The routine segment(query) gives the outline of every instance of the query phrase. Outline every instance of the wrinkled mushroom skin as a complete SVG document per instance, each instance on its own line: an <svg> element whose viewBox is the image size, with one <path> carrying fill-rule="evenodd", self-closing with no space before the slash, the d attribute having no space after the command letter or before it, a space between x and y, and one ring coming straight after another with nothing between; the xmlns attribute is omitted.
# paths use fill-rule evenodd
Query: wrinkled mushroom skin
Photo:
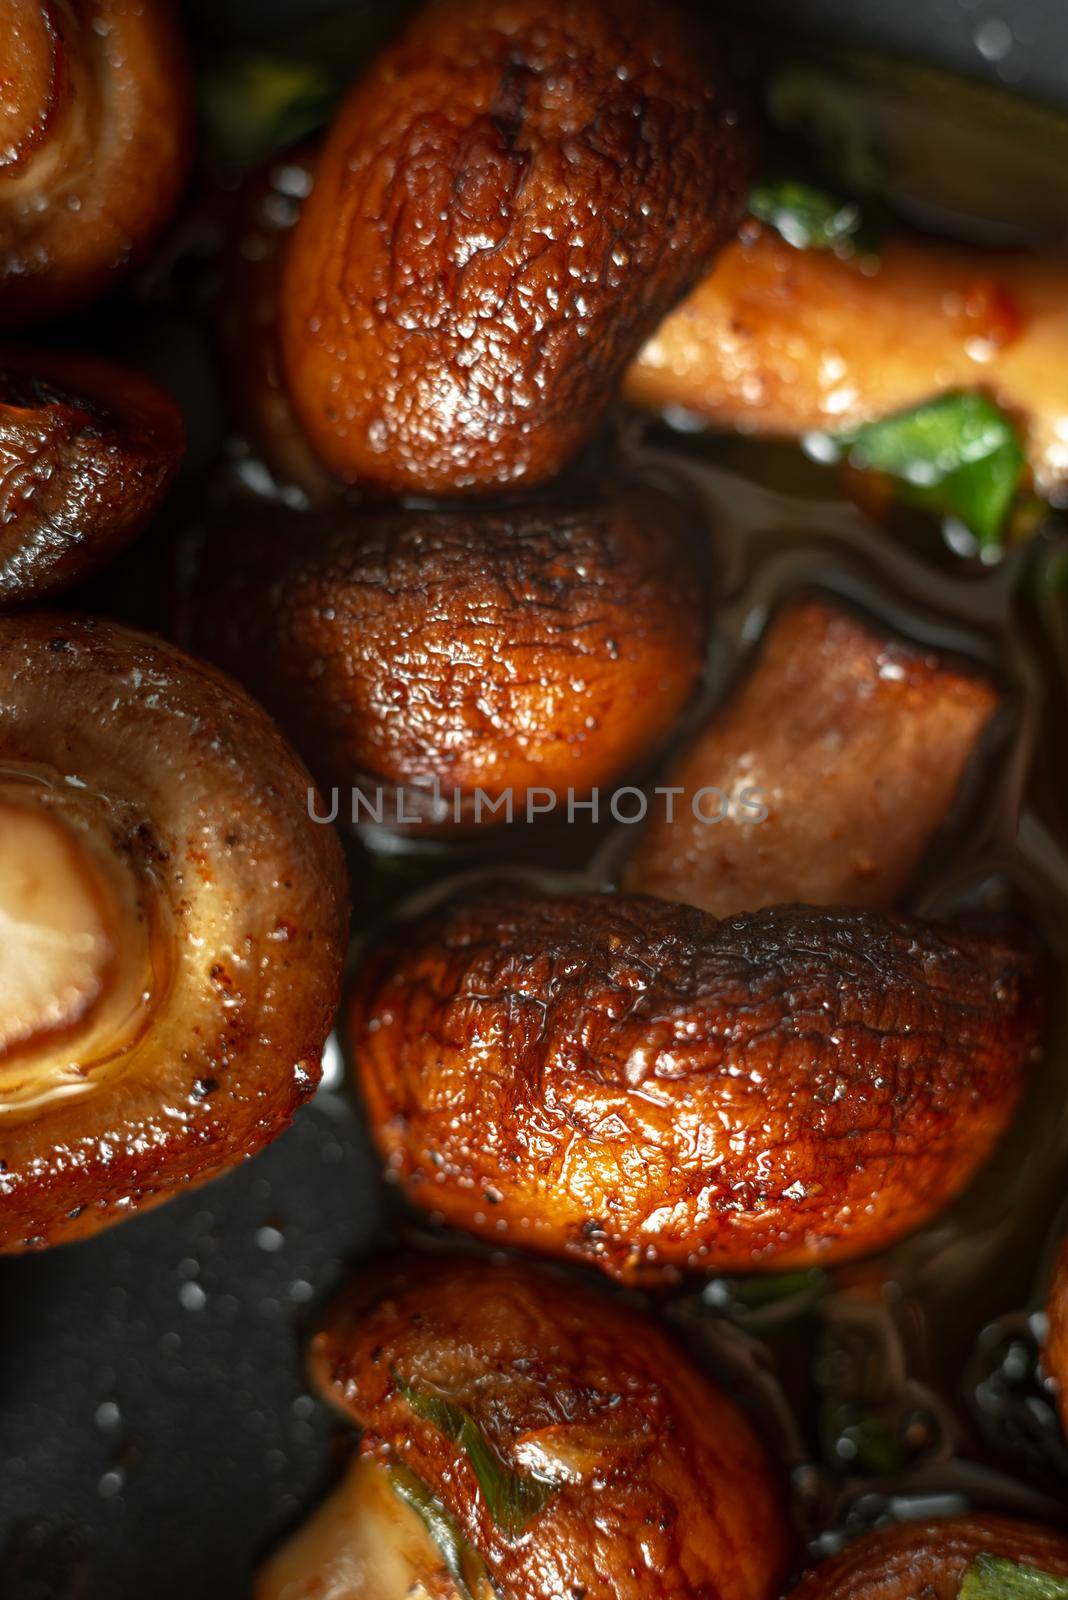
<svg viewBox="0 0 1068 1600"><path fill-rule="evenodd" d="M703 592L679 504L656 488L631 485L575 500L499 510L346 512L330 521L278 515L272 527L263 513L222 560L214 540L206 545L200 593L191 608L194 647L240 677L287 728L325 785L408 786L412 799L401 808L383 802L384 820L415 813L418 782L434 779L448 798L448 820L504 823L507 809L489 805L510 791L516 808L535 785L565 800L568 788L584 793L630 766L664 741L700 677L704 655Z"/></svg>
<svg viewBox="0 0 1068 1600"><path fill-rule="evenodd" d="M264 714L234 685L171 647L105 622L36 614L0 620L0 1248L11 1252L85 1235L240 1162L282 1130L318 1080L321 1053L337 999L345 941L347 890L340 848L331 831L308 820L308 776Z"/></svg>
<svg viewBox="0 0 1068 1600"><path fill-rule="evenodd" d="M597 427L626 364L666 311L691 285L739 218L748 178L748 149L735 112L688 29L669 7L636 0L584 0L553 10L538 0L435 0L351 92L328 137L288 252L281 308L284 365L293 399L313 448L338 476L392 492L464 492L540 482L555 476Z"/></svg>
<svg viewBox="0 0 1068 1600"><path fill-rule="evenodd" d="M261 1568L253 1589L253 1600L498 1600L487 1582L469 1582L465 1592L459 1588L419 1514L395 1490L388 1467L371 1455L360 1455L335 1491Z"/></svg>
<svg viewBox="0 0 1068 1600"><path fill-rule="evenodd" d="M625 869L627 889L685 902L722 916L794 900L807 904L891 907L902 894L952 806L966 768L999 700L993 686L980 674L871 626L829 601L809 597L788 605L769 625L755 666L666 775L662 784L680 789L670 821L665 810L655 810ZM751 814L737 804L723 823L701 820L716 815L716 803L698 798L707 785L736 800L747 789L759 790L767 816L760 822L735 820Z"/></svg>
<svg viewBox="0 0 1068 1600"><path fill-rule="evenodd" d="M1055 1388L1063 1427L1068 1431L1068 1246L1062 1246L1057 1261L1047 1307L1048 1330L1043 1360L1046 1373Z"/></svg>
<svg viewBox="0 0 1068 1600"><path fill-rule="evenodd" d="M91 301L150 246L172 213L186 176L192 132L191 89L183 41L170 0L0 0L0 78L0 326L8 328L70 311Z"/></svg>
<svg viewBox="0 0 1068 1600"><path fill-rule="evenodd" d="M408 1260L357 1284L336 1304L312 1346L311 1369L326 1396L364 1427L389 1460L401 1461L440 1499L482 1561L501 1600L582 1594L589 1600L646 1600L652 1593L670 1600L771 1600L784 1566L786 1532L776 1489L766 1459L744 1416L653 1323L581 1287L520 1266L442 1259ZM414 1410L401 1385L444 1397L467 1412L506 1468L548 1478L553 1491L517 1535L495 1524L464 1450Z"/></svg>
<svg viewBox="0 0 1068 1600"><path fill-rule="evenodd" d="M24 604L68 587L102 567L148 525L168 491L185 450L182 416L171 398L146 377L95 358L11 349L0 351L0 604Z"/></svg>
<svg viewBox="0 0 1068 1600"><path fill-rule="evenodd" d="M696 910L640 897L535 895L515 889L459 901L408 925L370 955L358 977L350 1016L356 1070L379 1147L411 1200L467 1230L598 1265L619 1278L653 1277L671 1269L739 1270L796 1268L870 1254L936 1216L981 1165L1010 1118L1042 1025L1033 957L1010 938L860 911L781 907L720 922Z"/></svg>
<svg viewBox="0 0 1068 1600"><path fill-rule="evenodd" d="M1068 477L1068 301L1064 295L1065 261L1054 257L985 254L907 238L887 240L874 271L818 250L796 250L768 230L747 228L747 236L724 251L710 273L656 331L628 372L625 387L628 398L646 407L680 407L719 425L787 437L844 429L915 405L946 391L962 387L988 389L1023 425L1031 465L1040 484L1047 488Z"/></svg>
<svg viewBox="0 0 1068 1600"><path fill-rule="evenodd" d="M789 1600L935 1600L956 1600L965 1573L978 1557L985 1554L1028 1566L1058 1577L1068 1577L1068 1538L1057 1531L995 1515L973 1515L926 1523L910 1523L884 1528L861 1538L807 1574Z"/></svg>

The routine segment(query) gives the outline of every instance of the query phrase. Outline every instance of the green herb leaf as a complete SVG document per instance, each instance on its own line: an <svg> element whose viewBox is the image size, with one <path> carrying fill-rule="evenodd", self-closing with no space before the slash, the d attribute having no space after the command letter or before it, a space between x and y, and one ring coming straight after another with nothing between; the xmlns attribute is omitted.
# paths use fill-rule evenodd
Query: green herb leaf
<svg viewBox="0 0 1068 1600"><path fill-rule="evenodd" d="M536 1514L542 1510L557 1490L554 1484L540 1478L516 1472L500 1458L469 1413L448 1398L427 1389L405 1383L394 1374L398 1388L415 1414L435 1427L465 1451L494 1522L509 1537L517 1537Z"/></svg>
<svg viewBox="0 0 1068 1600"><path fill-rule="evenodd" d="M855 202L842 200L821 189L799 181L785 179L758 184L749 195L749 211L752 216L774 228L795 249L831 251L839 255L853 255L862 247L863 214Z"/></svg>
<svg viewBox="0 0 1068 1600"><path fill-rule="evenodd" d="M966 1571L960 1588L958 1600L1068 1600L1068 1579L1056 1577L1033 1567L982 1553Z"/></svg>
<svg viewBox="0 0 1068 1600"><path fill-rule="evenodd" d="M920 406L835 437L833 445L848 452L850 465L887 474L899 484L903 497L936 513L956 518L968 528L981 550L995 550L1001 547L1003 531L1021 480L1025 457L1014 423L988 396L976 391L953 391Z"/></svg>
<svg viewBox="0 0 1068 1600"><path fill-rule="evenodd" d="M425 1483L403 1463L396 1463L387 1468L391 1484L396 1495L419 1516L440 1554L452 1579L465 1600L477 1600L491 1590L483 1560L466 1539L455 1521Z"/></svg>
<svg viewBox="0 0 1068 1600"><path fill-rule="evenodd" d="M222 161L237 166L249 165L315 132L327 122L337 97L337 86L329 72L316 64L264 54L229 58L210 68L202 83L202 110L211 143Z"/></svg>

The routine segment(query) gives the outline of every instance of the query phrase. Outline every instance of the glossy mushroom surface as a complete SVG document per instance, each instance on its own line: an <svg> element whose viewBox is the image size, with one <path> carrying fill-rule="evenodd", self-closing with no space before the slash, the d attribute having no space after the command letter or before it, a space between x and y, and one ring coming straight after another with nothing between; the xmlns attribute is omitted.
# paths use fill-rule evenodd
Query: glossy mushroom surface
<svg viewBox="0 0 1068 1600"><path fill-rule="evenodd" d="M396 493L477 491L540 482L555 475L597 427L630 359L667 310L697 278L741 214L749 171L748 145L734 107L692 31L668 5L647 6L643 0L585 0L548 12L540 0L432 0L354 88L331 128L289 249L282 291L281 334L287 383L306 433L325 464L342 478Z"/></svg>
<svg viewBox="0 0 1068 1600"><path fill-rule="evenodd" d="M177 473L185 448L183 420L175 402L149 378L101 359L11 348L0 351L0 605L24 604L67 588L99 569L143 531L158 510Z"/></svg>
<svg viewBox="0 0 1068 1600"><path fill-rule="evenodd" d="M894 1525L864 1536L808 1573L794 1592L790 1600L919 1600L958 1600L963 1580L976 1561L990 1556L1060 1578L1068 1578L1068 1537L1056 1530L995 1515L970 1515L939 1521ZM1032 1590L1004 1588L996 1584L981 1590L984 1597Z"/></svg>
<svg viewBox="0 0 1068 1600"><path fill-rule="evenodd" d="M5 82L0 107L0 327L11 328L42 318L68 313L96 297L153 243L175 208L187 173L192 137L191 91L184 44L171 0L0 0L0 36L5 40Z"/></svg>
<svg viewBox="0 0 1068 1600"><path fill-rule="evenodd" d="M877 268L839 259L831 252L795 249L769 230L746 227L746 237L730 246L689 297L658 328L626 375L626 396L644 406L681 408L719 425L786 437L841 430L900 411L955 389L985 389L1021 421L1031 467L1039 484L1048 489L1068 477L1068 312L1064 257L986 253L903 237L881 245Z"/></svg>
<svg viewBox="0 0 1068 1600"><path fill-rule="evenodd" d="M359 1281L336 1303L311 1348L311 1368L324 1395L366 1430L364 1446L392 1468L402 1467L440 1502L502 1600L538 1600L547 1595L585 1594L592 1600L638 1600L653 1593L688 1600L729 1594L737 1600L772 1600L784 1569L787 1537L775 1479L744 1414L652 1322L585 1288L518 1265L494 1266L480 1259L409 1258Z"/></svg>
<svg viewBox="0 0 1068 1600"><path fill-rule="evenodd" d="M526 802L566 804L569 790L583 795L639 761L665 741L699 678L704 660L704 592L682 507L665 492L635 483L612 490L498 510L343 512L327 519L256 510L239 539L206 541L190 611L192 645L244 681L290 733L324 784L344 791L344 813L354 784L367 793L356 820L396 821L420 815L443 824L498 824L525 815Z"/></svg>
<svg viewBox="0 0 1068 1600"><path fill-rule="evenodd" d="M387 1166L415 1204L475 1233L587 1261L620 1278L653 1277L669 1269L776 1270L842 1260L880 1249L937 1215L976 1172L1008 1123L1043 1025L1035 956L1010 933L940 926L862 911L780 907L719 922L694 909L635 896L541 896L512 885L461 899L408 924L370 953L357 977L349 1024L358 1080Z"/></svg>
<svg viewBox="0 0 1068 1600"><path fill-rule="evenodd" d="M888 908L899 899L951 810L965 772L998 703L998 693L983 674L861 620L832 601L810 596L788 604L767 627L755 665L660 781L677 791L669 821L666 808L655 808L624 870L625 888L693 904L720 917L794 900L812 905L851 905ZM745 793L759 793L760 806L743 804Z"/></svg>
<svg viewBox="0 0 1068 1600"><path fill-rule="evenodd" d="M171 647L106 622L38 615L0 619L0 1250L16 1251L86 1235L240 1162L282 1130L319 1079L321 1053L337 1001L347 928L347 888L338 840L308 818L308 776L264 714L235 686Z"/></svg>

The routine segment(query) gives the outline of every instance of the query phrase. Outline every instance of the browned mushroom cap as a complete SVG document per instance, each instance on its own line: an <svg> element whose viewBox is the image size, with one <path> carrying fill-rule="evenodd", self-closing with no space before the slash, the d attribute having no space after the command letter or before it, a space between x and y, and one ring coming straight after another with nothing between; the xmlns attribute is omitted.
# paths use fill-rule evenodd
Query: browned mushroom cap
<svg viewBox="0 0 1068 1600"><path fill-rule="evenodd" d="M95 297L154 240L174 208L187 170L191 137L191 96L184 47L170 0L0 0L0 34L4 55L0 101L0 326L9 327L74 309Z"/></svg>
<svg viewBox="0 0 1068 1600"><path fill-rule="evenodd" d="M770 1600L782 1575L787 1539L780 1501L766 1458L743 1415L652 1322L584 1288L518 1265L493 1266L483 1261L411 1258L358 1282L336 1304L312 1347L312 1370L327 1397L366 1428L386 1465L402 1467L438 1501L482 1564L495 1592L507 1600L583 1594L602 1600L644 1600L653 1593L681 1600Z"/></svg>
<svg viewBox="0 0 1068 1600"><path fill-rule="evenodd" d="M37 615L0 619L0 1248L13 1251L87 1234L239 1162L280 1132L318 1080L320 1056L336 1003L345 939L346 887L338 840L308 818L308 777L263 713L233 685L168 646L108 623Z"/></svg>
<svg viewBox="0 0 1068 1600"><path fill-rule="evenodd" d="M0 604L24 603L66 588L100 568L147 527L171 485L185 449L181 413L168 395L144 376L97 359L9 348L0 352Z"/></svg>
<svg viewBox="0 0 1068 1600"><path fill-rule="evenodd" d="M721 916L794 900L808 904L889 907L900 897L952 806L965 769L997 704L996 690L981 674L867 624L829 601L809 597L788 605L767 629L755 667L674 765L663 784L676 790L670 820L665 809L655 810L626 866L625 887L692 904Z"/></svg>
<svg viewBox="0 0 1068 1600"><path fill-rule="evenodd" d="M1062 1423L1068 1431L1068 1244L1064 1244L1059 1253L1051 1286L1047 1310L1048 1330L1044 1356L1045 1369L1056 1390Z"/></svg>
<svg viewBox="0 0 1068 1600"><path fill-rule="evenodd" d="M659 326L626 375L626 397L649 408L681 408L721 426L791 438L822 430L838 431L905 409L956 388L983 388L1021 420L1034 476L1046 489L1068 478L1068 303L1064 293L1065 255L997 254L907 236L885 240L877 264L842 261L830 252L794 249L769 230L746 228L746 238L729 246L689 297Z"/></svg>
<svg viewBox="0 0 1068 1600"><path fill-rule="evenodd" d="M257 509L252 526L225 550L209 539L192 614L194 647L240 677L282 722L326 785L386 787L389 797L369 794L359 816L388 822L416 814L414 784L436 781L446 807L443 820L503 822L536 787L565 803L568 790L586 794L663 743L701 674L704 630L702 590L679 504L659 489L632 485L564 503L499 510L347 512L329 521ZM412 803L396 805L391 787L409 787Z"/></svg>
<svg viewBox="0 0 1068 1600"><path fill-rule="evenodd" d="M1013 1563L1061 1578L1068 1576L1068 1537L1051 1529L994 1515L974 1515L937 1522L887 1527L862 1538L806 1575L790 1600L918 1600L958 1600L965 1577L983 1559ZM968 1596L968 1600L993 1600L998 1595L1030 1592L998 1582L996 1567L985 1584Z"/></svg>
<svg viewBox="0 0 1068 1600"><path fill-rule="evenodd" d="M282 298L282 346L290 391L310 440L326 464L342 477L399 492L476 491L554 477L598 425L625 365L665 312L694 280L740 216L748 175L747 142L698 45L670 6L637 0L583 0L555 9L540 0L434 0L355 88L332 127L289 249Z"/></svg>
<svg viewBox="0 0 1068 1600"><path fill-rule="evenodd" d="M350 1017L356 1068L379 1147L414 1203L474 1232L591 1262L618 1277L650 1276L670 1268L783 1269L854 1257L883 1247L938 1214L981 1165L1010 1118L1043 1021L1033 956L1013 938L861 911L782 907L719 922L696 910L636 896L542 896L510 888L462 899L401 928L369 956L358 978Z"/></svg>

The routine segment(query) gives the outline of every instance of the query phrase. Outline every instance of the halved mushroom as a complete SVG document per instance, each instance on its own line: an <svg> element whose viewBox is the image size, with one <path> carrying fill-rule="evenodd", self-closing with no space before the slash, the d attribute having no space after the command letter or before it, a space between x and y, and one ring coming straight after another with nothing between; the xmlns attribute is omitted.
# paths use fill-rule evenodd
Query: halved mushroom
<svg viewBox="0 0 1068 1600"><path fill-rule="evenodd" d="M1031 467L1046 489L1068 478L1068 302L1065 259L1055 256L989 254L903 236L882 245L877 263L841 260L831 252L795 249L768 229L747 227L744 237L724 251L709 274L655 332L626 375L626 396L643 407L682 409L720 425L780 436L839 431L896 413L952 390L983 388L1023 422Z"/></svg>
<svg viewBox="0 0 1068 1600"><path fill-rule="evenodd" d="M0 107L0 326L8 328L75 309L97 296L153 242L174 209L187 173L192 133L191 91L184 46L171 0L0 0L0 38L4 45Z"/></svg>
<svg viewBox="0 0 1068 1600"><path fill-rule="evenodd" d="M652 1277L673 1269L778 1270L847 1259L882 1248L940 1213L976 1172L1007 1125L1042 1031L1041 981L1034 954L1013 932L944 926L863 911L778 907L720 922L694 909L640 897L536 894L514 886L480 892L406 924L370 953L358 975L349 1019L356 1070L376 1138L391 1171L417 1205L475 1233L588 1262L619 1278Z"/></svg>
<svg viewBox="0 0 1068 1600"><path fill-rule="evenodd" d="M681 507L670 495L651 486L621 484L614 490L495 510L340 512L329 519L258 508L237 539L208 540L190 613L193 645L243 680L285 726L325 785L368 789L359 817L391 822L423 814L430 822L497 823L522 813L529 793L542 805L584 794L639 761L666 739L701 674L705 625L702 584Z"/></svg>
<svg viewBox="0 0 1068 1600"><path fill-rule="evenodd" d="M85 1235L240 1162L282 1130L318 1080L321 1050L331 1025L345 946L347 893L339 842L308 817L309 778L264 714L233 685L168 646L106 622L37 615L0 619L0 1250L16 1251Z"/></svg>
<svg viewBox="0 0 1068 1600"><path fill-rule="evenodd" d="M182 417L173 399L142 375L99 359L12 348L0 351L0 604L25 603L68 587L96 571L136 537L152 519L172 483L185 449Z"/></svg>
<svg viewBox="0 0 1068 1600"><path fill-rule="evenodd" d="M788 1539L779 1493L766 1457L742 1412L649 1320L572 1282L516 1265L463 1260L408 1258L355 1283L333 1308L312 1346L311 1369L326 1397L367 1430L364 1446L423 1517L453 1578L455 1589L431 1588L417 1566L410 1573L432 1595L492 1593L509 1600L585 1594L603 1600L643 1600L653 1594L695 1600L719 1593L737 1600L771 1600L782 1576ZM260 1600L277 1593L280 1569L298 1584L297 1543L274 1563L273 1588L261 1584ZM371 1484L363 1467L350 1486L363 1501L344 1508L363 1519ZM334 1516L325 1528L335 1565L319 1566L333 1577L343 1535ZM381 1593L355 1585L332 1590L340 1599ZM348 1537L368 1548L367 1530L354 1521ZM293 1594L316 1593L311 1567ZM305 1533L301 1557L322 1562ZM402 1553L394 1536L377 1557Z"/></svg>
<svg viewBox="0 0 1068 1600"><path fill-rule="evenodd" d="M791 1600L918 1600L1001 1600L1008 1596L1050 1600L1068 1593L1068 1537L1054 1529L986 1514L886 1527L861 1538L808 1573L792 1594Z"/></svg>
<svg viewBox="0 0 1068 1600"><path fill-rule="evenodd" d="M437 0L426 6L353 90L331 128L287 256L281 307L282 348L289 389L308 438L325 464L339 476L394 492L454 493L541 482L554 476L598 426L625 366L668 308L693 282L741 216L750 154L734 108L690 29L667 3L649 7L644 0L585 0L548 11L542 0Z"/></svg>
<svg viewBox="0 0 1068 1600"><path fill-rule="evenodd" d="M899 899L950 810L969 762L998 703L997 691L979 672L866 623L831 601L809 596L789 604L768 626L754 668L664 776L661 788L672 791L671 808L656 809L628 861L623 879L627 889L694 904L720 917L794 900L813 905L891 906Z"/></svg>

